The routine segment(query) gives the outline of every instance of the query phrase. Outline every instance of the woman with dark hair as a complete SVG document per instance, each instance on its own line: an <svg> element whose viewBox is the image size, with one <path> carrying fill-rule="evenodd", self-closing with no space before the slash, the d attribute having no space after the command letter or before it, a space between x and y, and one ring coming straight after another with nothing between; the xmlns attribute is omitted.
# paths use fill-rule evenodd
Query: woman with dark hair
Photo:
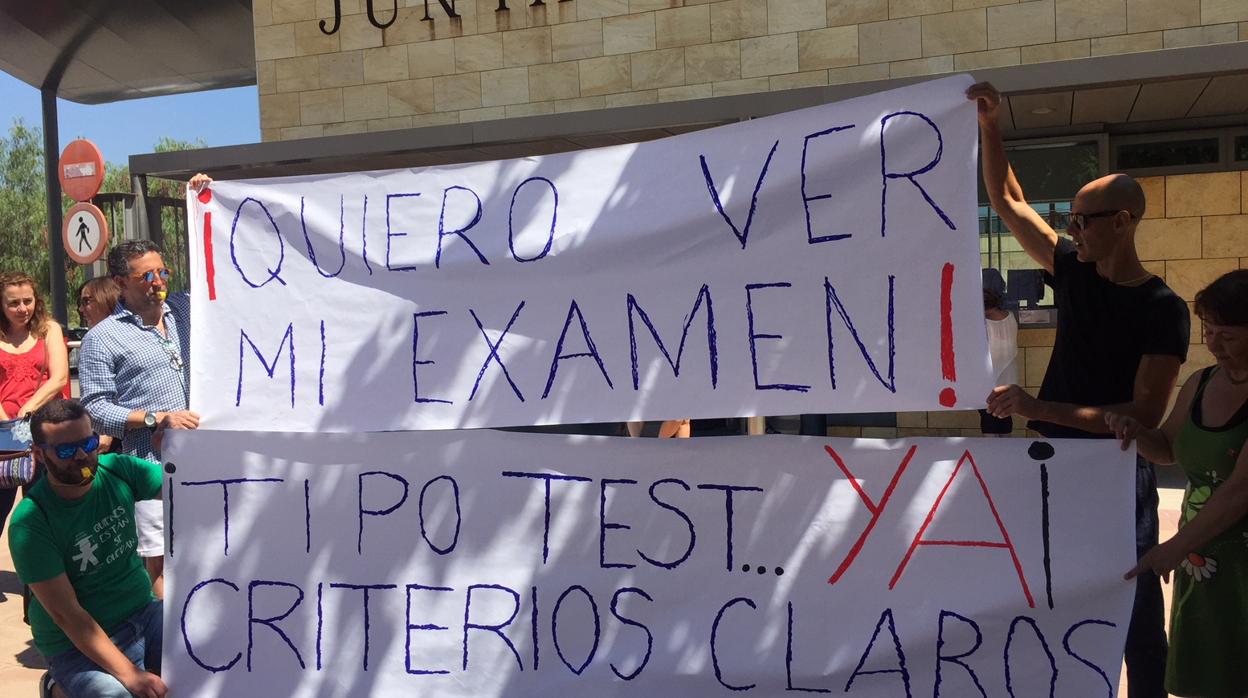
<svg viewBox="0 0 1248 698"><path fill-rule="evenodd" d="M1134 439L1142 456L1157 463L1178 463L1189 480L1182 506L1178 534L1147 552L1126 578L1150 570L1165 577L1174 569L1181 569L1174 580L1166 687L1173 695L1212 698L1237 698L1248 696L1248 674L1241 665L1248 654L1248 270L1229 271L1195 296L1195 312L1202 320L1204 341L1217 364L1191 376L1182 388L1172 412L1158 429L1146 429L1130 416L1107 413L1106 421L1125 447Z"/></svg>
<svg viewBox="0 0 1248 698"><path fill-rule="evenodd" d="M80 286L78 294L78 309L82 321L90 330L113 313L121 297L120 287L111 276L103 276L86 281ZM100 434L100 453L114 452L119 444L112 436Z"/></svg>
<svg viewBox="0 0 1248 698"><path fill-rule="evenodd" d="M68 381L68 362L66 345L60 325L50 318L33 278L23 273L0 273L0 388L0 420L23 419L49 401L60 396ZM0 492L0 531L17 493L14 488L2 488Z"/></svg>
<svg viewBox="0 0 1248 698"><path fill-rule="evenodd" d="M90 329L113 313L121 296L120 288L112 277L104 276L89 280L81 285L78 294L78 310L83 323Z"/></svg>

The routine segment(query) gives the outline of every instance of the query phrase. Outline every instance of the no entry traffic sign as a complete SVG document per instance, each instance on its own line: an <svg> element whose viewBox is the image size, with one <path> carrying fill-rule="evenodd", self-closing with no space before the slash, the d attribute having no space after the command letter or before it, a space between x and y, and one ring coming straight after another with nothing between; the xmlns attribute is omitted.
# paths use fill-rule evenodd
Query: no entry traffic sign
<svg viewBox="0 0 1248 698"><path fill-rule="evenodd" d="M87 139L77 139L68 144L61 155L59 171L59 177L63 192L77 202L86 202L93 198L99 191L102 186L105 170L102 154L98 147Z"/></svg>

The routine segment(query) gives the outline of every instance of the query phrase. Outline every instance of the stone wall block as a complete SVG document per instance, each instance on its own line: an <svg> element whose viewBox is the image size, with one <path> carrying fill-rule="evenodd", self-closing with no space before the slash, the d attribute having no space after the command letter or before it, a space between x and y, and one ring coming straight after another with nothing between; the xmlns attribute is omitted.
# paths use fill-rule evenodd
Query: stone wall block
<svg viewBox="0 0 1248 698"><path fill-rule="evenodd" d="M703 44L711 42L710 17L710 8L705 4L658 11L654 13L656 33L656 48L663 49Z"/></svg>
<svg viewBox="0 0 1248 698"><path fill-rule="evenodd" d="M552 52L552 60L556 62L584 59L603 55L603 22L600 18L557 25L551 28Z"/></svg>
<svg viewBox="0 0 1248 698"><path fill-rule="evenodd" d="M386 84L367 84L343 88L344 121L355 122L371 119L384 118L390 117L388 91Z"/></svg>
<svg viewBox="0 0 1248 698"><path fill-rule="evenodd" d="M515 67L489 71L481 72L481 101L483 107L497 107L526 102L530 100L528 78L528 69L524 67Z"/></svg>
<svg viewBox="0 0 1248 698"><path fill-rule="evenodd" d="M859 50L861 63L887 62L919 58L922 52L921 44L922 34L920 17L859 24Z"/></svg>
<svg viewBox="0 0 1248 698"><path fill-rule="evenodd" d="M274 62L274 70L277 92L297 92L320 89L318 61L316 56L305 56L280 59Z"/></svg>
<svg viewBox="0 0 1248 698"><path fill-rule="evenodd" d="M468 73L468 74L434 77L434 98L435 108L438 112L481 108L481 86L480 73Z"/></svg>
<svg viewBox="0 0 1248 698"><path fill-rule="evenodd" d="M922 55L928 57L987 50L987 26L985 9L973 9L925 16L921 17Z"/></svg>
<svg viewBox="0 0 1248 698"><path fill-rule="evenodd" d="M1241 188L1240 173L1235 172L1166 176L1165 190L1166 212L1167 217L1177 217L1211 215L1225 215L1239 213L1241 208Z"/></svg>
<svg viewBox="0 0 1248 698"><path fill-rule="evenodd" d="M366 49L362 50L364 81L368 83L385 82L404 80L409 79L409 55L407 46L388 46Z"/></svg>
<svg viewBox="0 0 1248 698"><path fill-rule="evenodd" d="M800 70L822 69L857 65L859 56L858 31L856 26L833 27L798 33L798 61Z"/></svg>
<svg viewBox="0 0 1248 698"><path fill-rule="evenodd" d="M1207 216L1202 219L1202 229L1203 233L1201 253L1204 258L1237 257L1248 256L1248 215L1241 215Z"/></svg>
<svg viewBox="0 0 1248 698"><path fill-rule="evenodd" d="M1056 0L1056 40L1060 41L1125 34L1127 30L1126 9L1126 0Z"/></svg>
<svg viewBox="0 0 1248 698"><path fill-rule="evenodd" d="M741 77L740 42L732 41L720 43L685 47L685 63L686 81L690 84L696 84L731 81Z"/></svg>
<svg viewBox="0 0 1248 698"><path fill-rule="evenodd" d="M1037 1L988 8L986 12L988 48L996 48L1051 44L1055 41L1056 23L1054 0L1035 0Z"/></svg>
<svg viewBox="0 0 1248 698"><path fill-rule="evenodd" d="M628 91L632 84L632 67L629 55L619 55L586 59L579 61L580 95L585 96L601 95Z"/></svg>
<svg viewBox="0 0 1248 698"><path fill-rule="evenodd" d="M777 34L822 28L827 26L827 0L766 0L768 34Z"/></svg>
<svg viewBox="0 0 1248 698"><path fill-rule="evenodd" d="M637 15L627 15L602 19L602 30L603 52L606 56L656 50L656 29L654 13L645 13Z"/></svg>
<svg viewBox="0 0 1248 698"><path fill-rule="evenodd" d="M1201 257L1202 239L1201 219L1197 217L1162 219L1145 219L1139 222L1136 233L1137 249L1141 260L1196 259Z"/></svg>
<svg viewBox="0 0 1248 698"><path fill-rule="evenodd" d="M342 88L330 88L299 93L300 105L300 119L301 125L325 124L344 121L344 110Z"/></svg>
<svg viewBox="0 0 1248 698"><path fill-rule="evenodd" d="M633 89L655 89L685 84L684 63L684 50L679 48L629 55L631 62L632 84Z"/></svg>
<svg viewBox="0 0 1248 698"><path fill-rule="evenodd" d="M744 39L741 43L741 77L746 78L795 72L799 70L797 33Z"/></svg>
<svg viewBox="0 0 1248 698"><path fill-rule="evenodd" d="M712 41L716 42L767 35L767 6L755 0L722 0L710 5L710 21Z"/></svg>

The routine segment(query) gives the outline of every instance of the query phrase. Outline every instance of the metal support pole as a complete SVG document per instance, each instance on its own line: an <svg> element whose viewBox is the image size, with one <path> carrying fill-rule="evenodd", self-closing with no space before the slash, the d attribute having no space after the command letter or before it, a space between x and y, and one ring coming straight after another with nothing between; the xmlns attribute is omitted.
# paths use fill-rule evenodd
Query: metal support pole
<svg viewBox="0 0 1248 698"><path fill-rule="evenodd" d="M139 239L150 239L151 223L149 219L149 210L146 192L147 188L147 176L140 174L131 174L131 188L134 198L127 206L127 225L124 238L130 240Z"/></svg>
<svg viewBox="0 0 1248 698"><path fill-rule="evenodd" d="M49 251L50 276L48 293L54 318L65 327L68 321L66 294L66 256L62 243L63 212L61 206L62 193L58 173L60 150L59 146L58 117L56 100L57 89L44 87L41 91L42 101L42 123L44 143L45 179L47 214L47 239Z"/></svg>

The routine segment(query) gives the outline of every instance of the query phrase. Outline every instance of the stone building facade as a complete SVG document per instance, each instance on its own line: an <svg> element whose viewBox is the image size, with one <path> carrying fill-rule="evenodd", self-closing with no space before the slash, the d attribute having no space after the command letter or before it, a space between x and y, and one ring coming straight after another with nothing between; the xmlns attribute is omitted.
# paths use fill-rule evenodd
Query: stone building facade
<svg viewBox="0 0 1248 698"><path fill-rule="evenodd" d="M267 141L448 124L876 80L1248 40L1248 2L1238 0L635 0L253 0L262 136Z"/></svg>

